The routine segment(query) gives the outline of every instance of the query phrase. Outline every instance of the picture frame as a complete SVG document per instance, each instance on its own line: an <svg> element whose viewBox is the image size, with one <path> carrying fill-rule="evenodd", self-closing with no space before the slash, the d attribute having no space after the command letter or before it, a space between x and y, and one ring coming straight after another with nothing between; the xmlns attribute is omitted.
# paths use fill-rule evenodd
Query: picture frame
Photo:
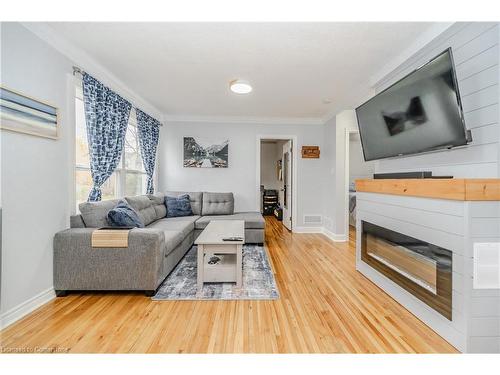
<svg viewBox="0 0 500 375"><path fill-rule="evenodd" d="M0 85L0 129L56 140L59 138L59 109L55 106L49 103L24 94L18 91Z"/></svg>
<svg viewBox="0 0 500 375"><path fill-rule="evenodd" d="M228 168L229 143L229 139L218 139L210 137L190 136L185 136L183 139L183 166L186 168Z"/></svg>
<svg viewBox="0 0 500 375"><path fill-rule="evenodd" d="M320 158L320 150L319 146L302 146L302 158L315 159Z"/></svg>

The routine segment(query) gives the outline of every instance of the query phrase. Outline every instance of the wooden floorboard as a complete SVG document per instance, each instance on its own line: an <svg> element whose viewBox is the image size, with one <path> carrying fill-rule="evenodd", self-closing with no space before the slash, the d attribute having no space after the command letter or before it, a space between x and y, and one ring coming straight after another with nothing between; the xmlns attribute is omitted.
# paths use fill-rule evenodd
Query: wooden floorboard
<svg viewBox="0 0 500 375"><path fill-rule="evenodd" d="M4 351L14 348L44 348L75 353L349 353L442 353L457 352L453 347L362 275L355 270L355 233L351 230L349 243L336 243L321 234L291 234L274 218L266 217L266 245L281 297L274 301L154 301L140 293L94 293L74 294L51 301L23 319L0 332L0 345Z"/></svg>

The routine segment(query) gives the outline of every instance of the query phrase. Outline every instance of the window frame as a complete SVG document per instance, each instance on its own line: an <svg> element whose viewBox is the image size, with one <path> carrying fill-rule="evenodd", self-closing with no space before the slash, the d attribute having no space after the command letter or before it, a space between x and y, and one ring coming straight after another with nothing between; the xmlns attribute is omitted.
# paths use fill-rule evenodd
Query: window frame
<svg viewBox="0 0 500 375"><path fill-rule="evenodd" d="M81 100L83 103L83 93L82 80L75 77L74 84L74 90L72 90L72 96L71 101L73 110L72 149L72 157L73 155L71 170L73 183L72 190L72 206L75 213L79 213L78 204L79 204L76 189L76 171L88 171L90 174L90 166L79 164L77 164L76 157L76 128L77 124L76 117L78 114L76 110L76 100ZM119 164L115 170L115 195L114 199L122 198L126 196L126 180L127 174L134 174L141 175L146 179L148 178L143 166L142 170L131 168L126 168L125 145L119 162ZM127 127L132 126L137 127L137 121L135 107L132 107L131 109ZM157 177L156 168L155 169L153 180L156 187L157 181ZM146 186L142 186L141 194L146 194ZM138 156L142 166L142 156L139 154ZM158 164L158 155L156 155L156 167Z"/></svg>

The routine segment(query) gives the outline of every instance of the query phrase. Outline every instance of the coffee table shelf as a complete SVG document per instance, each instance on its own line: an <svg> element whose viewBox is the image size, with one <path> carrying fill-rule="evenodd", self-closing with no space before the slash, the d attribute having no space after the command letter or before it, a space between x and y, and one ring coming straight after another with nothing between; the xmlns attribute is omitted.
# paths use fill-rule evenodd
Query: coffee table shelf
<svg viewBox="0 0 500 375"><path fill-rule="evenodd" d="M198 258L197 262L198 268L197 273L197 278L198 290L201 291L205 282L236 282L236 287L241 287L242 279L242 246L244 243L244 221L238 220L220 220L218 221L211 221L196 240L195 243L198 247ZM216 255L220 255L221 261L215 264L207 264L211 257ZM222 239L229 237L242 237L243 241L225 241Z"/></svg>

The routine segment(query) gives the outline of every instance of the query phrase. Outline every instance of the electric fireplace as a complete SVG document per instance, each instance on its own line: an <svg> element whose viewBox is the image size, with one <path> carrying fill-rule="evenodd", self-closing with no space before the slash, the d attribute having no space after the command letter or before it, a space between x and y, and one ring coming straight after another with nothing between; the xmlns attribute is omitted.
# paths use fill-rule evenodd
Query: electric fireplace
<svg viewBox="0 0 500 375"><path fill-rule="evenodd" d="M452 318L452 252L441 247L365 221L361 221L362 232L361 243L361 260L393 281L451 321Z"/></svg>

